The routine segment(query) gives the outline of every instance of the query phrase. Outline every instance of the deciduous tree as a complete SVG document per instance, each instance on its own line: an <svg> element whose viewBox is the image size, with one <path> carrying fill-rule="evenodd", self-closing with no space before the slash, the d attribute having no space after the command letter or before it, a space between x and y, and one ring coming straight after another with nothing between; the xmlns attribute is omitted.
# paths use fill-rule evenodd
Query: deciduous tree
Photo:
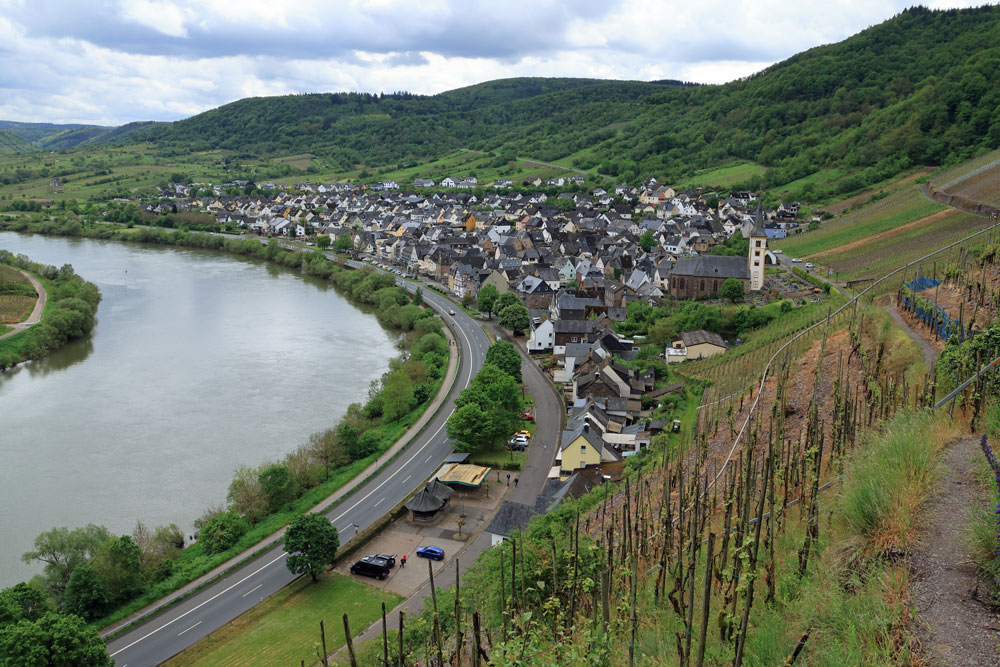
<svg viewBox="0 0 1000 667"><path fill-rule="evenodd" d="M326 566L334 563L337 550L339 546L339 533L329 520L318 514L303 514L293 519L285 533L284 542L285 551L289 554L286 560L286 566L294 574L308 573L314 582L318 580L318 576Z"/></svg>
<svg viewBox="0 0 1000 667"><path fill-rule="evenodd" d="M67 666L86 665L90 667L112 667L114 663L109 655L104 641L95 629L90 627L79 616L49 612L35 622L23 620L15 624L0 627L0 667L20 667L40 665Z"/></svg>
<svg viewBox="0 0 1000 667"><path fill-rule="evenodd" d="M103 526L89 525L71 530L65 527L55 528L40 534L34 541L35 550L22 554L22 560L28 563L36 560L44 563L43 574L46 589L57 602L61 602L63 593L73 571L78 565L88 562L111 536L110 532Z"/></svg>
<svg viewBox="0 0 1000 667"><path fill-rule="evenodd" d="M481 312L486 312L491 319L495 304L499 296L499 293L496 287L488 284L482 287L479 291L477 305L477 309Z"/></svg>
<svg viewBox="0 0 1000 667"><path fill-rule="evenodd" d="M526 307L522 304L516 303L505 308L499 312L498 317L499 324L504 328L513 332L524 331L528 328L530 321L529 313Z"/></svg>
<svg viewBox="0 0 1000 667"><path fill-rule="evenodd" d="M522 382L521 367L521 358L511 342L501 340L491 345L487 352L485 359L485 363L492 364L512 377L518 383Z"/></svg>

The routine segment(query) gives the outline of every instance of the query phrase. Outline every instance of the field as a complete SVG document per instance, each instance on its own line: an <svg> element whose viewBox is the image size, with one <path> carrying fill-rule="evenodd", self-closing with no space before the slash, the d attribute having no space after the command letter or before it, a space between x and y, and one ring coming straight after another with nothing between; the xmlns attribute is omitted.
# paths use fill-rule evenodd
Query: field
<svg viewBox="0 0 1000 667"><path fill-rule="evenodd" d="M683 180L684 184L693 187L714 187L727 188L746 181L755 176L762 176L767 168L750 162L740 162L728 166L698 171L694 175Z"/></svg>
<svg viewBox="0 0 1000 667"><path fill-rule="evenodd" d="M302 659L309 665L317 663L316 645L320 642L319 621L325 621L327 650L333 652L344 643L341 616L348 613L352 632L361 632L381 616L381 603L385 603L387 609L393 608L402 600L401 596L385 592L344 575L327 573L320 577L320 583L313 584L309 577L303 577L249 611L165 663L169 667L192 665L298 665Z"/></svg>
<svg viewBox="0 0 1000 667"><path fill-rule="evenodd" d="M958 179L954 179L946 186L939 186L946 192L974 202L980 202L993 205L1000 205L1000 158L967 173Z"/></svg>
<svg viewBox="0 0 1000 667"><path fill-rule="evenodd" d="M37 296L32 296L25 294L19 294L3 293L5 285L11 285L20 288L27 287L33 292L29 281L19 272L9 267L0 265L0 334L4 333L7 328L1 325L19 322L29 315L36 301Z"/></svg>
<svg viewBox="0 0 1000 667"><path fill-rule="evenodd" d="M794 235L773 244L789 255L808 258L823 252L839 248L866 238L930 216L945 209L945 207L927 199L915 188L905 188L843 216L822 224L820 230Z"/></svg>

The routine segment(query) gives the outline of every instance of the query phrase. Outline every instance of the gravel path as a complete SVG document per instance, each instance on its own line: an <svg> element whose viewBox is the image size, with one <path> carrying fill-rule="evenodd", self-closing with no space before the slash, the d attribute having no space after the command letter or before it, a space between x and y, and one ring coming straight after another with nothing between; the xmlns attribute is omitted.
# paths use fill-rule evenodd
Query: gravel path
<svg viewBox="0 0 1000 667"><path fill-rule="evenodd" d="M908 335L920 345L927 372L931 374L936 366L938 353L934 346L910 325L902 316L899 312L895 304L885 308L896 324Z"/></svg>
<svg viewBox="0 0 1000 667"><path fill-rule="evenodd" d="M974 437L960 440L951 445L945 455L939 490L929 503L924 513L926 519L924 535L912 555L911 563L914 574L913 596L917 621L925 658L933 664L952 666L1000 666L1000 616L975 599L976 580L974 567L963 550L965 519L972 504L980 500L981 495L972 474L977 457L981 456L978 439Z"/></svg>

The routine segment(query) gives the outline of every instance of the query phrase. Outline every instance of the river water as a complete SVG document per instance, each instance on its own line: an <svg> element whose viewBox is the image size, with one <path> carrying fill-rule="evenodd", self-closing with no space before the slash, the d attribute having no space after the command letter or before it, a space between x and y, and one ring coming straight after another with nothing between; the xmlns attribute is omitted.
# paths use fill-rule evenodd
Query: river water
<svg viewBox="0 0 1000 667"><path fill-rule="evenodd" d="M37 534L52 527L104 524L115 534L130 533L138 518L151 526L173 522L190 534L192 521L210 505L223 504L233 469L282 457L314 433L335 424L350 402L363 401L370 382L383 374L395 353L394 339L369 315L354 307L331 288L289 270L209 252L0 232L0 248L28 255L34 261L53 265L72 264L78 274L98 285L103 296L94 333L40 361L28 363L0 375L0 588L31 577L41 567L22 563L19 555L30 549Z"/></svg>

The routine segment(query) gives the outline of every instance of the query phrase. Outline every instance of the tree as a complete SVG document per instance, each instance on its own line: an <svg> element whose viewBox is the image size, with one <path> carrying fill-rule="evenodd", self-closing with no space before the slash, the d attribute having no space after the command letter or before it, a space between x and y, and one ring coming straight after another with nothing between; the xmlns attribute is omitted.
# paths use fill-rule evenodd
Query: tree
<svg viewBox="0 0 1000 667"><path fill-rule="evenodd" d="M268 508L271 513L275 512L294 499L297 490L294 477L285 465L276 464L269 466L262 470L258 478L267 499Z"/></svg>
<svg viewBox="0 0 1000 667"><path fill-rule="evenodd" d="M0 626L7 623L14 623L20 620L36 621L45 613L52 610L52 603L44 592L28 584L22 582L0 591Z"/></svg>
<svg viewBox="0 0 1000 667"><path fill-rule="evenodd" d="M423 305L423 292L422 288L418 287L414 292L412 299L412 302L414 305L421 306Z"/></svg>
<svg viewBox="0 0 1000 667"><path fill-rule="evenodd" d="M71 530L65 527L55 528L40 534L34 541L35 550L24 553L22 559L26 564L36 560L45 563L43 570L44 586L57 602L61 602L63 593L73 570L79 565L90 561L105 541L112 537L106 527L89 524L87 526Z"/></svg>
<svg viewBox="0 0 1000 667"><path fill-rule="evenodd" d="M491 319L494 307L499 295L497 288L493 285L487 284L480 289L478 294L477 309L481 312L486 312Z"/></svg>
<svg viewBox="0 0 1000 667"><path fill-rule="evenodd" d="M86 620L90 621L101 617L111 608L112 596L104 579L98 575L94 568L87 564L83 564L75 569L66 588L65 597L65 610L69 613L78 615Z"/></svg>
<svg viewBox="0 0 1000 667"><path fill-rule="evenodd" d="M285 533L284 542L285 551L289 554L286 560L286 565L293 574L309 573L315 583L326 565L333 565L339 545L339 533L329 520L318 514L303 514L294 518Z"/></svg>
<svg viewBox="0 0 1000 667"><path fill-rule="evenodd" d="M251 524L255 524L258 520L264 516L267 510L267 496L259 479L259 472L255 469L243 465L235 473L229 487L227 497L230 509L246 518Z"/></svg>
<svg viewBox="0 0 1000 667"><path fill-rule="evenodd" d="M111 600L118 601L130 599L143 589L143 583L141 559L141 549L128 534L116 538L112 538L105 542L95 555L92 561L93 570L106 584Z"/></svg>
<svg viewBox="0 0 1000 667"><path fill-rule="evenodd" d="M724 298L729 300L734 303L744 298L745 294L744 286L741 280L734 278L727 278L723 283L721 290L721 296Z"/></svg>
<svg viewBox="0 0 1000 667"><path fill-rule="evenodd" d="M492 364L512 377L519 385L522 381L521 366L521 359L513 344L507 341L500 340L493 344L488 350L485 359L485 363Z"/></svg>
<svg viewBox="0 0 1000 667"><path fill-rule="evenodd" d="M345 234L339 236L333 245L335 252L345 252L349 250L353 247L352 241L349 235Z"/></svg>
<svg viewBox="0 0 1000 667"><path fill-rule="evenodd" d="M500 326L513 332L522 331L526 330L530 323L530 316L526 307L523 304L517 303L507 307L498 313L498 321Z"/></svg>
<svg viewBox="0 0 1000 667"><path fill-rule="evenodd" d="M644 252L649 253L656 244L654 233L650 230L645 230L639 238L639 244Z"/></svg>
<svg viewBox="0 0 1000 667"><path fill-rule="evenodd" d="M331 244L331 241L329 235L321 235L317 237L316 241L317 247L321 250L325 250L329 248Z"/></svg>
<svg viewBox="0 0 1000 667"><path fill-rule="evenodd" d="M15 624L0 627L0 667L23 667L31 665L65 666L86 665L90 667L112 667L114 663L109 655L104 641L95 629L90 627L79 616L49 612L36 621L23 620Z"/></svg>
<svg viewBox="0 0 1000 667"><path fill-rule="evenodd" d="M512 292L506 292L498 297L495 303L493 312L498 314L511 305L521 303L518 297Z"/></svg>
<svg viewBox="0 0 1000 667"><path fill-rule="evenodd" d="M470 389L482 391L489 401L513 413L519 410L521 406L521 401L517 382L508 374L487 361L470 383Z"/></svg>
<svg viewBox="0 0 1000 667"><path fill-rule="evenodd" d="M446 425L447 433L455 442L455 449L464 452L473 452L490 445L493 440L493 435L487 427L488 413L475 403L469 403L458 408L447 421Z"/></svg>
<svg viewBox="0 0 1000 667"><path fill-rule="evenodd" d="M249 528L247 521L233 511L216 514L202 527L199 536L199 541L208 553L219 553L228 549L235 545L242 536L246 533Z"/></svg>
<svg viewBox="0 0 1000 667"><path fill-rule="evenodd" d="M383 404L383 414L386 421L395 421L409 412L413 395L413 384L407 375L400 371L392 373L382 390Z"/></svg>

